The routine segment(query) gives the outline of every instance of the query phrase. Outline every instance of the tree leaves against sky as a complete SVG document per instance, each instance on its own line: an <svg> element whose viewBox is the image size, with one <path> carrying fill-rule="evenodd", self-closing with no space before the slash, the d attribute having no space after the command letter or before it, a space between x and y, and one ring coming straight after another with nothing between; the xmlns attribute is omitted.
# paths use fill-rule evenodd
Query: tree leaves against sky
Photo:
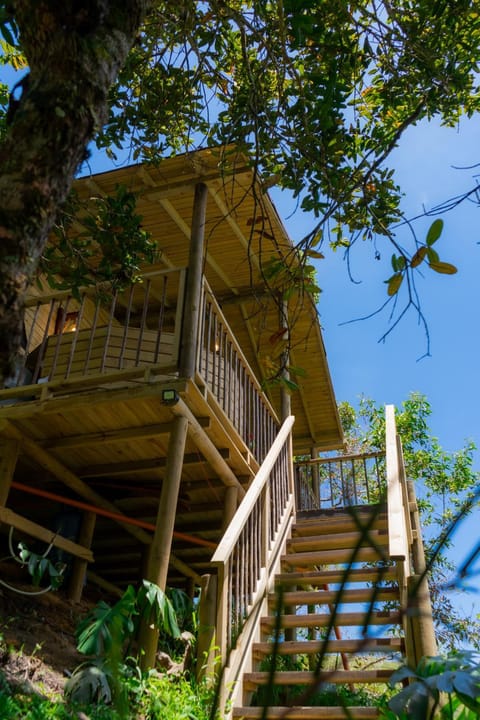
<svg viewBox="0 0 480 720"><path fill-rule="evenodd" d="M480 620L460 611L448 590L469 588L474 563L467 564L465 573L461 570L469 558L475 559L477 537L472 539L472 546L464 549L464 562L453 562L449 553L455 540L452 525L460 524L473 508L479 507L480 474L473 469L475 445L470 441L457 451L451 452L444 449L433 435L428 425L431 408L425 396L419 393L411 393L396 412L397 431L401 438L407 478L414 480L424 537L427 559L435 557L429 577L437 639L444 650L456 648L466 643L480 650ZM347 441L347 452L356 452L384 451L385 433L385 409L368 398L362 398L357 412L348 402L340 403L339 410Z"/></svg>

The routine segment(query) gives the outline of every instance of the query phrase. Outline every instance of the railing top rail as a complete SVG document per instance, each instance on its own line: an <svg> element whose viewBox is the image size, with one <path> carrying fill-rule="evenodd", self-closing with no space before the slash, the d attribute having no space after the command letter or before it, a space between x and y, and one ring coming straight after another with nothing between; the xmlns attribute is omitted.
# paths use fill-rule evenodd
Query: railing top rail
<svg viewBox="0 0 480 720"><path fill-rule="evenodd" d="M268 399L262 387L236 339L235 334L230 327L216 298L205 277L203 279L204 287L208 294L216 313L222 318L222 321L229 335L235 340L237 351L247 371L252 382L274 420L279 423L278 415Z"/></svg>
<svg viewBox="0 0 480 720"><path fill-rule="evenodd" d="M211 562L214 564L224 564L230 555L250 514L270 475L270 473L290 433L295 420L294 416L289 416L283 423L278 434L240 505L217 548Z"/></svg>
<svg viewBox="0 0 480 720"><path fill-rule="evenodd" d="M72 289L53 291L45 294L32 295L26 298L25 307L32 307L38 304L45 304L55 300L61 300L72 296ZM107 292L111 287L111 283L104 282L96 286L81 287L77 289L80 295L93 296L100 292ZM170 274L187 269L183 267L176 267L150 271L146 270L140 274L142 278L150 278ZM126 290L131 286L127 286Z"/></svg>
<svg viewBox="0 0 480 720"><path fill-rule="evenodd" d="M386 463L387 485L387 498L389 533L389 554L392 559L401 559L408 561L409 553L405 514L401 481L400 459L398 448L394 405L386 405Z"/></svg>
<svg viewBox="0 0 480 720"><path fill-rule="evenodd" d="M346 461L367 459L385 456L385 452L381 451L374 452L351 454L339 455L335 456L301 460L296 460L295 465L315 465Z"/></svg>

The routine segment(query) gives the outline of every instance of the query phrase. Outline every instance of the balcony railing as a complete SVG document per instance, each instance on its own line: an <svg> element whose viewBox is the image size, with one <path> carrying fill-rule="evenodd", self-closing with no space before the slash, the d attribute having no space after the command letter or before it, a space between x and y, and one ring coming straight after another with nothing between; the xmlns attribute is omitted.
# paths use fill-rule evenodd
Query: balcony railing
<svg viewBox="0 0 480 720"><path fill-rule="evenodd" d="M124 292L88 289L74 296L71 292L56 292L46 296L30 298L26 304L24 342L17 364L16 375L10 385L30 385L100 374L149 365L177 368L185 269L173 269L145 274L142 282L133 285Z"/></svg>
<svg viewBox="0 0 480 720"><path fill-rule="evenodd" d="M385 493L385 472L384 453L369 453L358 455L349 455L301 461L297 461L295 465L295 480L296 502L297 511L329 509L336 509L349 506L371 504L379 501Z"/></svg>
<svg viewBox="0 0 480 720"><path fill-rule="evenodd" d="M205 280L201 306L197 364L198 373L214 396L255 458L261 463L269 450L278 432L279 425L274 412L261 388L221 310Z"/></svg>

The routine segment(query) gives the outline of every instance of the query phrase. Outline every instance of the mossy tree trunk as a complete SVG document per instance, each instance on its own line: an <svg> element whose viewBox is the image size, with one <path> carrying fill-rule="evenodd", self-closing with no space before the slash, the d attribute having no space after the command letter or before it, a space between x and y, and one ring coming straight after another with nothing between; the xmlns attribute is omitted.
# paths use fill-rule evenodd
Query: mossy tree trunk
<svg viewBox="0 0 480 720"><path fill-rule="evenodd" d="M143 18L151 0L64 0L13 0L13 9L20 34L20 41L29 65L29 72L14 91L10 105L7 133L0 146L0 376L9 376L22 337L23 307L26 290L34 278L39 260L59 207L68 194L75 172L85 157L87 144L107 117L108 92L134 42Z"/></svg>

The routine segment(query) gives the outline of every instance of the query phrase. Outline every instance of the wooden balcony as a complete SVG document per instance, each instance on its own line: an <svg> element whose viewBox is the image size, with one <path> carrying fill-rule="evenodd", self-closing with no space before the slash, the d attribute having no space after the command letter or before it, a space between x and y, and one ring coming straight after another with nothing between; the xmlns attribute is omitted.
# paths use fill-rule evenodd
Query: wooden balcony
<svg viewBox="0 0 480 720"><path fill-rule="evenodd" d="M0 510L11 511L9 524L24 532L27 520L54 531L60 515L77 513L84 528L76 536L95 558L89 575L113 590L147 577L157 582L155 574L146 572L152 547L170 546L168 585L199 586L203 573L211 571L211 556L277 436L286 394L280 384L268 384L264 360L272 355L272 338L279 337L279 292L266 292L264 266L271 258L290 257L292 246L270 201L240 157L233 156L231 169L221 175L216 154L209 152L165 161L161 169L133 167L77 181L77 190L83 199L110 193L118 182L135 191L144 227L157 242L159 263L144 269L142 282L125 291L33 292L27 308L23 349L12 385L0 391ZM281 305L291 319L291 365L302 369L298 390L289 397L295 422L291 439L295 452L338 448L343 441L320 330L312 298L299 293ZM175 495L165 512L162 499L175 483ZM166 522L174 524L165 543L158 535ZM185 441L176 445L175 437L187 424ZM7 530L4 519L0 535Z"/></svg>

